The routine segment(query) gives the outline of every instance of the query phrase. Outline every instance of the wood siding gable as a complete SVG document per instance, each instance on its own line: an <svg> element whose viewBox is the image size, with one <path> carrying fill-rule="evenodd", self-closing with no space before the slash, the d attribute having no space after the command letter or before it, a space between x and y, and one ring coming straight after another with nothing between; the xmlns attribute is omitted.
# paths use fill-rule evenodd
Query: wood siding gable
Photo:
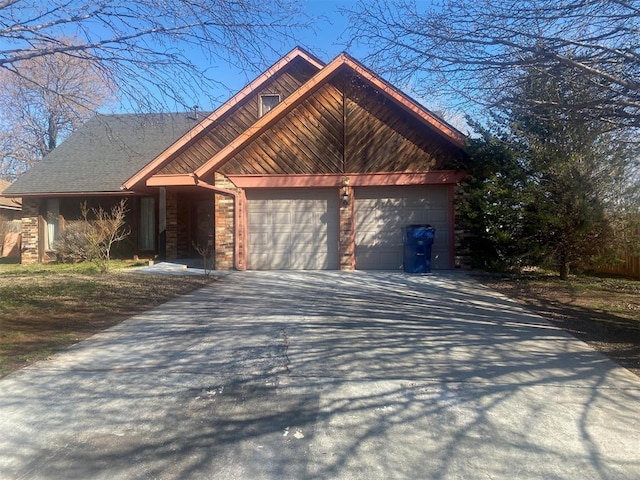
<svg viewBox="0 0 640 480"><path fill-rule="evenodd" d="M325 84L231 157L217 170L226 175L339 174L343 173L422 172L433 170L456 169L462 156L462 150L435 133L432 128L405 112L386 96L365 83L355 74L348 72L337 76Z"/></svg>
<svg viewBox="0 0 640 480"><path fill-rule="evenodd" d="M264 93L279 93L283 99L297 89L322 68L324 64L301 48L296 48L288 54L212 113L205 118L195 127L124 183L121 188L126 190L141 186L144 181L157 174L164 175L186 174L191 173L223 148L232 140L257 120L259 96Z"/></svg>
<svg viewBox="0 0 640 480"><path fill-rule="evenodd" d="M219 170L222 174L296 174L339 173L343 171L344 134L342 93L333 84L326 84L296 107L286 116L276 122L223 165Z"/></svg>
<svg viewBox="0 0 640 480"><path fill-rule="evenodd" d="M210 181L213 172L231 175L337 175L345 173L362 174L392 172L427 172L435 170L456 170L464 154L464 135L345 54L341 54L324 67L309 57L294 55L259 82L253 81L235 101L230 101L211 115L190 137L176 143L168 153L155 160L155 169L144 178L148 186L197 184L199 179ZM263 115L259 115L260 94L280 94L280 102Z"/></svg>
<svg viewBox="0 0 640 480"><path fill-rule="evenodd" d="M186 174L191 173L197 169L226 146L258 120L260 96L264 94L279 94L282 100L286 98L316 73L316 69L300 60L291 63L284 71L280 72L262 87L214 122L208 128L200 137L178 153L174 158L156 173L161 175L174 174Z"/></svg>
<svg viewBox="0 0 640 480"><path fill-rule="evenodd" d="M382 92L365 83L356 75L345 75L343 81L345 93L345 154L345 173L408 172L424 172L434 170L443 170L458 169L464 154L461 147L446 139L429 125L409 114Z"/></svg>

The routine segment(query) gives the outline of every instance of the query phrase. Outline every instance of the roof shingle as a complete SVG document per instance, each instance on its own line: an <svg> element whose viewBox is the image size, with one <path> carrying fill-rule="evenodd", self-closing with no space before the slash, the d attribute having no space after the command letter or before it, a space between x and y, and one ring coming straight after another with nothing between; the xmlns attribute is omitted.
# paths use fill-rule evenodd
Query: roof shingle
<svg viewBox="0 0 640 480"><path fill-rule="evenodd" d="M86 123L30 170L13 183L4 193L16 195L120 192L123 183L199 122L192 112L179 113L97 115Z"/></svg>

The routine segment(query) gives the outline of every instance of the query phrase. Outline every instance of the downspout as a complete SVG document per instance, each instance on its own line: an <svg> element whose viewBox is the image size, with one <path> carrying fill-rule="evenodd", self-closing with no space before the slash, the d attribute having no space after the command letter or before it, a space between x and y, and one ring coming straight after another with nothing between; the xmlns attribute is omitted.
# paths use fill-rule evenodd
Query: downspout
<svg viewBox="0 0 640 480"><path fill-rule="evenodd" d="M195 184L196 186L208 189L220 194L230 196L233 198L234 204L234 267L236 270L243 271L246 269L244 259L240 260L240 251L238 239L238 231L240 223L239 200L239 194L234 191L214 186L202 180L196 176L194 176ZM245 241L246 243L246 236Z"/></svg>

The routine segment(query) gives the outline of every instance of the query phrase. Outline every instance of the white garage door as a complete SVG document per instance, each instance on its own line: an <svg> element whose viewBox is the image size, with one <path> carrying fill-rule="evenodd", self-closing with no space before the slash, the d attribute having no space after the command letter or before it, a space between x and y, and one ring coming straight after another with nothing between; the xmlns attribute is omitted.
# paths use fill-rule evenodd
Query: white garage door
<svg viewBox="0 0 640 480"><path fill-rule="evenodd" d="M356 253L356 268L363 270L396 270L402 268L403 258L403 248L402 227L413 224L429 224L436 228L435 240L432 249L432 269L450 269L450 223L448 201L448 186L436 185L432 186L389 187L363 187L355 189Z"/></svg>
<svg viewBox="0 0 640 480"><path fill-rule="evenodd" d="M338 196L335 189L249 189L245 192L247 197L248 229L248 269L259 270L295 269L301 270L338 269Z"/></svg>

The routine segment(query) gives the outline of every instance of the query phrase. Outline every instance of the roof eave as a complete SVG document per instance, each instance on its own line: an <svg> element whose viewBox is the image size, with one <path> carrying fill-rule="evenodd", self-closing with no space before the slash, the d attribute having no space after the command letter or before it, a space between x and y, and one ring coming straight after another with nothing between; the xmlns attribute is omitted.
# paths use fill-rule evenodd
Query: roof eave
<svg viewBox="0 0 640 480"><path fill-rule="evenodd" d="M13 198L57 197L74 196L113 196L132 195L136 193L132 191L111 191L88 191L66 192L34 192L14 194L3 194L3 196Z"/></svg>

